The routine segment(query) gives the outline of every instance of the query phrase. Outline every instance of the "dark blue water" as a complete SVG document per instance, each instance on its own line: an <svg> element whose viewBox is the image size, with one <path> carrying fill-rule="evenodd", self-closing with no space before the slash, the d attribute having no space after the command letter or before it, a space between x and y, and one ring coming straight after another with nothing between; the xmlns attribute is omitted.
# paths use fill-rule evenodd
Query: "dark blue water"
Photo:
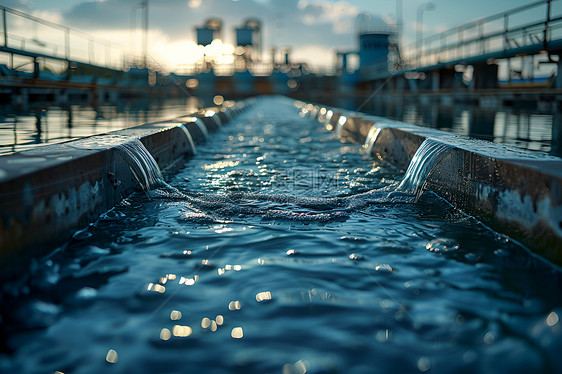
<svg viewBox="0 0 562 374"><path fill-rule="evenodd" d="M46 259L38 260L20 281L2 285L0 371L34 373L267 373L503 372L508 373L555 372L562 370L559 354L562 344L562 300L560 273L506 236L493 232L427 191L418 199L407 190L396 191L404 172L371 160L358 145L344 144L316 124L298 116L290 101L263 98L215 135L179 173L166 176L167 186L129 197Z"/></svg>

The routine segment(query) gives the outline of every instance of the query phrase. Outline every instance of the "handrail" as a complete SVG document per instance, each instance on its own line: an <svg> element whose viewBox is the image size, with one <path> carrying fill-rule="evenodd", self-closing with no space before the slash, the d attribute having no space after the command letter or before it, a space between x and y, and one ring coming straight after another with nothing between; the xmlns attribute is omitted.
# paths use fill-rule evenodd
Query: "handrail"
<svg viewBox="0 0 562 374"><path fill-rule="evenodd" d="M96 37L83 31L59 24L52 21L46 20L29 14L16 9L0 5L0 9L7 12L33 21L43 25L59 29L65 31L70 31L81 34L88 37L92 39L97 39L100 43L107 44L119 44L102 38Z"/></svg>
<svg viewBox="0 0 562 374"><path fill-rule="evenodd" d="M536 43L544 43L545 50L552 37L551 32L553 25L556 29L562 19L562 15L551 16L551 4L560 0L539 0L531 3L489 16L474 20L437 34L424 38L421 43L413 43L405 50L407 55L403 58L403 62L409 62L409 68L417 68L422 67L422 60L428 60L436 59L436 55L443 54L466 55L464 49L477 47L480 51L467 53L471 57L481 53L514 48L509 45L509 38L515 35L527 37L526 32L532 34L537 39ZM519 24L510 28L509 21L510 17L540 7L545 7L545 15L541 17L533 16L535 20L523 25ZM501 40L498 38L503 38L501 48L494 48L486 47L486 43ZM503 19L503 25L492 25L492 23ZM492 26L492 30L485 31L486 27ZM524 40L524 46L530 45ZM470 34L466 39L465 34Z"/></svg>
<svg viewBox="0 0 562 374"><path fill-rule="evenodd" d="M452 49L477 42L481 42L486 39L490 39L506 35L505 31L498 31L493 33L475 37L474 38L461 41L457 41L447 45L443 46L435 47L432 49L426 50L427 54L435 53L435 51L442 50L445 48ZM531 30L535 27L542 26L544 25L544 22L535 22L508 31L507 35L520 33L520 31ZM553 19L552 18L550 22L554 23L558 21L562 20L562 16ZM537 29L533 31L543 31L543 27Z"/></svg>
<svg viewBox="0 0 562 374"><path fill-rule="evenodd" d="M476 25L480 26L482 24L488 23L493 20L497 20L518 13L546 4L559 1L560 0L539 0L532 3L514 8L507 11L501 12L493 15L480 18L476 19L460 25L453 28L431 36L424 39L426 39L440 35L450 33L451 35L454 34L460 30L464 30L472 28Z"/></svg>
<svg viewBox="0 0 562 374"><path fill-rule="evenodd" d="M15 17L21 17L35 24L44 26L62 33L61 38L63 43L48 43L55 46L51 56L42 52L43 57L46 56L51 57L55 60L62 60L82 62L103 67L115 69L125 69L124 63L125 59L125 47L118 43L91 35L85 32L28 14L22 11L1 5L0 6L2 27L0 30L0 44L6 50L12 50L11 54L15 50L20 50L27 53L35 53L39 48L29 47L31 43L24 43L28 40L34 40L27 37L19 35L8 28L9 21ZM20 40L20 47L10 45L10 40ZM102 53L94 53L99 49L103 49ZM34 47L43 48L44 52L44 46L39 45ZM79 56L75 53L79 51L82 52ZM76 46L76 44L84 44L80 46ZM112 51L118 51L112 55ZM86 55L81 55L84 51Z"/></svg>

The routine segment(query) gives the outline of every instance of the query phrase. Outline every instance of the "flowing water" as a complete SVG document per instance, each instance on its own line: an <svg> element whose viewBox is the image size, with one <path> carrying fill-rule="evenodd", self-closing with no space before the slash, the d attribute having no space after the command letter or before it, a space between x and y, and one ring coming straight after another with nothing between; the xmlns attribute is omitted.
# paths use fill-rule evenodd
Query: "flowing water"
<svg viewBox="0 0 562 374"><path fill-rule="evenodd" d="M143 166L144 175L157 179L151 190L130 196L48 257L35 262L27 276L4 286L1 300L0 371L32 373L212 373L235 372L243 373L516 372L561 372L562 364L558 356L562 345L562 300L560 273L506 236L495 233L429 192L418 193L424 176L449 149L436 147L430 140L422 145L406 174L388 165L374 163L359 145L344 144L310 120L298 116L290 101L263 99L211 137L181 171L160 181L157 170L145 156L130 158L135 168Z"/></svg>
<svg viewBox="0 0 562 374"><path fill-rule="evenodd" d="M163 184L163 178L160 170L156 162L152 156L139 139L136 140L119 144L116 147L118 151L128 164L133 175L141 187L145 191L149 191Z"/></svg>

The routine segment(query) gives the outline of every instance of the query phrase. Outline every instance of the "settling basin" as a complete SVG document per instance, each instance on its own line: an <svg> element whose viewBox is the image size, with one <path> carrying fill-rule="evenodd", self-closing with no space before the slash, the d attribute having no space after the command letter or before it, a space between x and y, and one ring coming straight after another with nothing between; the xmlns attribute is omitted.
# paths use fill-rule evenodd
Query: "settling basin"
<svg viewBox="0 0 562 374"><path fill-rule="evenodd" d="M182 169L159 176L155 163L144 163L145 175L153 175L146 187L121 201L52 253L32 262L29 272L3 285L0 307L0 371L30 373L266 373L417 373L500 372L506 373L561 372L560 352L562 345L562 286L559 269L509 236L497 232L453 206L433 192L422 189L427 168L417 163L409 171L372 157L363 146L343 142L319 122L298 114L292 99L262 98L209 137ZM439 146L425 143L427 161L439 150Z"/></svg>

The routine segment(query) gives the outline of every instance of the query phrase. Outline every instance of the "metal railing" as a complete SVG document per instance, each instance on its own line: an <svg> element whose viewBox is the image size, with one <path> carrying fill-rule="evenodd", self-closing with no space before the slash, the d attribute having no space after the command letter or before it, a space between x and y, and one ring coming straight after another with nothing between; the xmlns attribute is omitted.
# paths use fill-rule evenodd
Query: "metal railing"
<svg viewBox="0 0 562 374"><path fill-rule="evenodd" d="M38 56L60 60L81 62L102 67L123 70L125 66L126 55L124 47L116 43L98 38L84 32L27 14L21 11L0 5L1 18L0 39L0 51L10 53L10 68L13 68L13 52L19 52L23 55L32 56Z"/></svg>
<svg viewBox="0 0 562 374"><path fill-rule="evenodd" d="M554 0L541 0L500 13L470 22L444 32L423 39L419 47L414 44L405 49L406 55L403 59L403 65L408 69L412 69L439 64L443 62L460 61L469 57L484 56L491 53L511 50L531 46L540 46L547 52L550 41L562 39L562 11L552 14Z"/></svg>

